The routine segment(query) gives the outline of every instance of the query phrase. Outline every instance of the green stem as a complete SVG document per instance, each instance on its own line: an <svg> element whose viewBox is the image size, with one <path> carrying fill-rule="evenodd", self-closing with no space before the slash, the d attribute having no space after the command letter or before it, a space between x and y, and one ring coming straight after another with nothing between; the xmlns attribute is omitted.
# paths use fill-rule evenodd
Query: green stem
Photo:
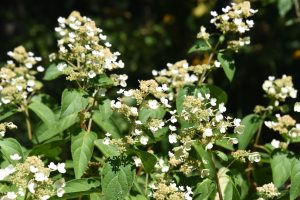
<svg viewBox="0 0 300 200"><path fill-rule="evenodd" d="M144 193L146 197L147 195L147 191L148 183L149 175L147 172L146 175L145 186Z"/></svg>
<svg viewBox="0 0 300 200"><path fill-rule="evenodd" d="M24 106L24 111L26 118L26 123L28 136L29 140L32 140L32 128L29 115L28 107L26 106Z"/></svg>

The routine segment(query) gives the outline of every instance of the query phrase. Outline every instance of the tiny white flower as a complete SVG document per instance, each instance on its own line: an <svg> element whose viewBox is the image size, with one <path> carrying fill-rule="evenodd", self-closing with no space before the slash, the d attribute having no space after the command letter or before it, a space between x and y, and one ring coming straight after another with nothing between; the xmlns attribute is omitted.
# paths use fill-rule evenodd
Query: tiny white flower
<svg viewBox="0 0 300 200"><path fill-rule="evenodd" d="M63 188L58 188L57 191L57 195L58 197L62 197L64 195L65 191Z"/></svg>
<svg viewBox="0 0 300 200"><path fill-rule="evenodd" d="M137 129L134 130L134 135L138 135L137 136L141 134L143 132L141 130Z"/></svg>
<svg viewBox="0 0 300 200"><path fill-rule="evenodd" d="M170 143L173 144L177 143L177 135L175 134L170 134L168 137Z"/></svg>
<svg viewBox="0 0 300 200"><path fill-rule="evenodd" d="M224 21L227 21L231 18L227 15L223 15L221 16Z"/></svg>
<svg viewBox="0 0 300 200"><path fill-rule="evenodd" d="M35 180L39 182L45 181L48 180L48 177L45 176L44 173L40 172L36 172L38 173L35 173Z"/></svg>
<svg viewBox="0 0 300 200"><path fill-rule="evenodd" d="M235 118L233 122L234 124L234 126L240 126L241 120L242 119Z"/></svg>
<svg viewBox="0 0 300 200"><path fill-rule="evenodd" d="M35 180L30 180L28 183L27 187L29 192L33 194L35 193L35 189L37 186L37 184L33 181Z"/></svg>
<svg viewBox="0 0 300 200"><path fill-rule="evenodd" d="M106 40L107 38L107 36L102 34L99 34L99 38L102 40Z"/></svg>
<svg viewBox="0 0 300 200"><path fill-rule="evenodd" d="M211 98L210 103L212 106L216 106L216 103L217 99L215 98Z"/></svg>
<svg viewBox="0 0 300 200"><path fill-rule="evenodd" d="M148 136L141 136L140 141L141 144L146 145L147 145L147 144L149 140Z"/></svg>
<svg viewBox="0 0 300 200"><path fill-rule="evenodd" d="M31 165L30 168L30 172L34 173L38 172L38 168L36 168L36 167Z"/></svg>
<svg viewBox="0 0 300 200"><path fill-rule="evenodd" d="M45 68L41 66L38 66L37 69L38 72L44 72L45 70Z"/></svg>
<svg viewBox="0 0 300 200"><path fill-rule="evenodd" d="M65 63L59 63L57 66L58 71L63 71L67 66L67 64Z"/></svg>
<svg viewBox="0 0 300 200"><path fill-rule="evenodd" d="M22 159L22 158L18 153L14 153L16 154L10 155L11 160L15 160L16 161Z"/></svg>
<svg viewBox="0 0 300 200"><path fill-rule="evenodd" d="M240 18L235 18L233 21L235 25L240 26L242 22L242 19Z"/></svg>
<svg viewBox="0 0 300 200"><path fill-rule="evenodd" d="M169 166L163 166L161 169L162 173L165 173L169 171Z"/></svg>
<svg viewBox="0 0 300 200"><path fill-rule="evenodd" d="M219 122L224 118L222 114L221 113L217 113L215 118L217 122Z"/></svg>
<svg viewBox="0 0 300 200"><path fill-rule="evenodd" d="M6 197L11 200L13 200L17 198L17 194L14 192L7 192L7 193Z"/></svg>
<svg viewBox="0 0 300 200"><path fill-rule="evenodd" d="M88 72L88 77L91 79L95 77L96 75L96 73L92 70Z"/></svg>
<svg viewBox="0 0 300 200"><path fill-rule="evenodd" d="M52 161L48 166L48 168L52 171L56 171L57 169L57 165L55 165Z"/></svg>
<svg viewBox="0 0 300 200"><path fill-rule="evenodd" d="M280 148L280 142L281 141L274 139L271 141L271 145L275 148Z"/></svg>
<svg viewBox="0 0 300 200"><path fill-rule="evenodd" d="M218 16L217 12L215 11L211 11L210 14L214 17Z"/></svg>
<svg viewBox="0 0 300 200"><path fill-rule="evenodd" d="M1 98L1 102L2 100L3 104L7 104L11 102L11 100L7 98Z"/></svg>
<svg viewBox="0 0 300 200"><path fill-rule="evenodd" d="M296 102L294 106L294 111L296 112L300 112L300 102Z"/></svg>
<svg viewBox="0 0 300 200"><path fill-rule="evenodd" d="M136 167L137 167L141 166L142 162L140 158L135 156L134 155L133 159L135 163Z"/></svg>
<svg viewBox="0 0 300 200"><path fill-rule="evenodd" d="M172 116L170 120L172 124L173 123L176 123L177 121L176 117L174 116Z"/></svg>
<svg viewBox="0 0 300 200"><path fill-rule="evenodd" d="M111 47L112 45L108 42L107 41L104 45L107 47Z"/></svg>
<svg viewBox="0 0 300 200"><path fill-rule="evenodd" d="M58 162L57 167L58 172L62 173L66 173L65 164L66 163L59 163Z"/></svg>
<svg viewBox="0 0 300 200"><path fill-rule="evenodd" d="M32 87L35 85L35 81L33 80L28 80L27 82L27 86Z"/></svg>
<svg viewBox="0 0 300 200"><path fill-rule="evenodd" d="M230 12L228 11L232 8L229 6L224 7L226 8L222 8L222 11L225 13Z"/></svg>
<svg viewBox="0 0 300 200"><path fill-rule="evenodd" d="M225 108L224 103L220 103L222 104L219 104L219 111L220 113L224 113L226 110L226 106Z"/></svg>
<svg viewBox="0 0 300 200"><path fill-rule="evenodd" d="M248 25L250 28L254 26L254 21L252 20L246 20L247 25Z"/></svg>
<svg viewBox="0 0 300 200"><path fill-rule="evenodd" d="M204 139L206 137L211 137L213 134L213 132L211 128L208 128L204 130L203 135Z"/></svg>
<svg viewBox="0 0 300 200"><path fill-rule="evenodd" d="M149 108L153 109L157 109L159 106L158 102L155 100L149 100L148 103Z"/></svg>
<svg viewBox="0 0 300 200"><path fill-rule="evenodd" d="M135 123L139 125L142 125L142 122L140 120L136 120Z"/></svg>
<svg viewBox="0 0 300 200"><path fill-rule="evenodd" d="M176 131L177 130L176 126L169 125L169 129L172 131Z"/></svg>
<svg viewBox="0 0 300 200"><path fill-rule="evenodd" d="M207 144L205 148L205 150L209 150L213 148L213 144L211 142Z"/></svg>
<svg viewBox="0 0 300 200"><path fill-rule="evenodd" d="M134 116L138 116L138 109L135 107L130 107L131 114Z"/></svg>
<svg viewBox="0 0 300 200"><path fill-rule="evenodd" d="M50 197L50 195L45 195L41 197L40 200L48 200Z"/></svg>

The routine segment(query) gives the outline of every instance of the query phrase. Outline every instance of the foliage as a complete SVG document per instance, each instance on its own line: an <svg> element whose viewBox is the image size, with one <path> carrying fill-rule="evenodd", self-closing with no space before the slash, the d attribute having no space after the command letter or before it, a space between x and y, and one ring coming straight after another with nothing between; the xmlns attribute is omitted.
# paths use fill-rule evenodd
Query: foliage
<svg viewBox="0 0 300 200"><path fill-rule="evenodd" d="M23 200L34 199L153 199L276 199L296 199L300 196L299 183L299 155L290 148L291 144L300 142L300 126L293 117L293 112L300 112L300 102L289 103L298 96L291 77L284 75L280 78L270 77L261 85L269 104L255 106L254 111L242 119L227 115L226 103L232 100L223 89L213 84L208 79L221 68L229 82L233 82L238 68L233 56L250 43L250 38L247 34L255 26L252 17L259 11L252 8L249 1L238 3L232 3L218 11L211 11L211 24L215 27L213 32L201 25L195 45L190 48L189 53L207 55L207 59L202 63L190 64L185 60L167 64L167 68L152 71L153 79L139 81L139 88L127 89L127 75L119 72L125 65L120 58L120 53L113 51L102 29L98 28L93 20L74 11L66 18L60 16L56 27L58 51L49 55L51 63L46 69L38 64L42 59L21 46L7 53L10 58L0 69L0 91L1 109L0 142L1 161L0 178L0 200L13 199ZM51 100L51 96L43 92L43 86L52 82L59 83L61 78L65 78L68 84L61 92L60 104ZM11 130L26 125L27 134L25 142L11 135ZM284 18L294 4L291 0L288 5L278 0L278 6L285 6L279 13ZM261 137L269 132L278 136L269 142L264 142ZM15 116L23 117L23 121L13 121ZM44 72L44 77L41 81L39 74Z"/></svg>

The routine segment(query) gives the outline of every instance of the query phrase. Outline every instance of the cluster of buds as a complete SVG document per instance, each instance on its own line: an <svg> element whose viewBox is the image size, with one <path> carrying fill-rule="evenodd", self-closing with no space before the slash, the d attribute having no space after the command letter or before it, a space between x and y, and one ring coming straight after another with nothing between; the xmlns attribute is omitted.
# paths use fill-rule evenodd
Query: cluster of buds
<svg viewBox="0 0 300 200"><path fill-rule="evenodd" d="M45 167L43 161L39 157L35 156L31 156L26 158L25 162L22 163L18 163L14 166L10 165L3 169L0 169L1 175L0 180L6 180L11 182L14 186L12 190L4 194L0 199L7 200L7 199L12 200L25 196L25 192L27 191L27 195L34 199L46 200L53 196L63 197L64 192L65 182L63 178L54 181L54 179L50 177L50 173L57 170L58 172L62 174L66 172L64 163L58 163L58 166L52 163L47 167ZM12 155L11 158L15 160L20 160L21 157L18 155Z"/></svg>
<svg viewBox="0 0 300 200"><path fill-rule="evenodd" d="M263 83L262 87L263 89L270 98L281 102L285 101L287 97L296 98L297 96L297 91L294 87L292 80L292 77L290 76L283 75L282 78L276 80L274 76L269 76L267 80Z"/></svg>
<svg viewBox="0 0 300 200"><path fill-rule="evenodd" d="M190 187L189 186L183 187L185 186L176 186L178 185L174 182L168 183L164 180L160 180L156 183L154 183L150 184L150 187L153 191L148 196L158 200L173 199L179 199L192 200L192 197L193 193Z"/></svg>
<svg viewBox="0 0 300 200"><path fill-rule="evenodd" d="M232 152L233 159L238 160L242 162L246 162L246 158L248 158L248 159L251 163L255 162L259 162L261 159L261 157L259 153L257 152L252 152L244 150L236 150L238 151Z"/></svg>
<svg viewBox="0 0 300 200"><path fill-rule="evenodd" d="M85 82L97 78L97 76L113 70L115 69L124 68L124 63L120 60L118 60L119 52L111 52L110 48L111 44L106 41L107 37L100 28L97 28L95 22L89 18L84 16L81 16L79 12L73 11L68 18L58 17L59 26L54 29L58 34L59 39L58 44L59 49L58 58L63 61L57 65L58 70L67 76L67 80L81 82ZM115 82L115 85L120 85L126 87L126 83L127 75L120 75L112 74L112 78Z"/></svg>
<svg viewBox="0 0 300 200"><path fill-rule="evenodd" d="M205 72L220 67L220 63L217 61L212 65L208 64L192 65L190 66L186 60L182 60L177 62L173 64L169 63L167 64L167 68L160 71L153 70L152 73L155 78L156 81L161 84L164 84L176 92L177 92L181 89L186 85L190 85L196 83L199 79L200 76Z"/></svg>
<svg viewBox="0 0 300 200"><path fill-rule="evenodd" d="M35 75L39 72L43 72L44 68L41 66L34 68L37 63L41 61L41 57L35 57L32 52L27 52L24 47L20 46L9 52L8 51L8 56L14 60L8 60L6 64L0 69L0 105L13 105L18 107L26 102L27 99L41 89L42 83L36 80Z"/></svg>
<svg viewBox="0 0 300 200"><path fill-rule="evenodd" d="M5 123L0 123L0 138L5 136L5 134L8 128L10 130L12 129L16 129L17 127L14 123L10 122L3 122Z"/></svg>
<svg viewBox="0 0 300 200"><path fill-rule="evenodd" d="M300 136L300 124L297 124L295 119L294 119L289 115L285 115L281 116L280 114L276 114L276 121L266 121L264 122L267 127L273 130L278 132L283 135L293 138Z"/></svg>
<svg viewBox="0 0 300 200"><path fill-rule="evenodd" d="M268 198L272 199L280 195L280 193L276 187L273 183L269 183L267 184L262 185L264 186L258 187L256 189L257 191L261 197L260 199L264 199L265 198L270 199Z"/></svg>
<svg viewBox="0 0 300 200"><path fill-rule="evenodd" d="M250 2L246 1L238 4L232 2L231 6L227 6L224 8L222 8L222 14L218 14L216 11L212 11L211 14L213 17L211 21L221 32L225 33L230 32L243 34L244 33L252 28L254 24L253 20L249 20L249 17L253 16L257 11L258 10L251 9L251 7Z"/></svg>

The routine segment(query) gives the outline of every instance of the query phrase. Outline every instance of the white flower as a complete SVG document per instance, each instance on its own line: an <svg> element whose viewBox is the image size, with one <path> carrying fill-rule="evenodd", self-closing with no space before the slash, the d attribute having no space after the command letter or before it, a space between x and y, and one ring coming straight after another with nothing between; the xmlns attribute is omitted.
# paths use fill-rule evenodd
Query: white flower
<svg viewBox="0 0 300 200"><path fill-rule="evenodd" d="M170 134L168 137L170 143L172 144L177 143L177 135L175 134Z"/></svg>
<svg viewBox="0 0 300 200"><path fill-rule="evenodd" d="M107 38L107 36L102 34L99 34L99 38L102 40L106 40Z"/></svg>
<svg viewBox="0 0 300 200"><path fill-rule="evenodd" d="M240 33L244 33L246 31L246 27L242 26L238 26L238 30Z"/></svg>
<svg viewBox="0 0 300 200"><path fill-rule="evenodd" d="M227 15L223 15L221 16L224 21L227 21L231 18Z"/></svg>
<svg viewBox="0 0 300 200"><path fill-rule="evenodd" d="M130 107L131 114L134 116L138 116L138 109L135 107Z"/></svg>
<svg viewBox="0 0 300 200"><path fill-rule="evenodd" d="M222 11L225 13L229 12L230 9L231 11L231 7L229 6L224 7L226 8L222 8Z"/></svg>
<svg viewBox="0 0 300 200"><path fill-rule="evenodd" d="M224 103L220 103L222 104L219 104L219 111L220 113L224 113L226 110L226 106L225 108Z"/></svg>
<svg viewBox="0 0 300 200"><path fill-rule="evenodd" d="M233 21L236 26L237 24L237 26L241 25L242 21L242 19L240 18L235 18Z"/></svg>
<svg viewBox="0 0 300 200"><path fill-rule="evenodd" d="M222 114L221 113L217 113L215 118L217 122L219 122L224 118Z"/></svg>
<svg viewBox="0 0 300 200"><path fill-rule="evenodd" d="M14 192L7 192L7 193L6 197L11 200L13 200L17 198L17 194Z"/></svg>
<svg viewBox="0 0 300 200"><path fill-rule="evenodd" d="M22 159L22 158L18 153L14 153L16 154L10 155L11 160L15 160L16 161Z"/></svg>
<svg viewBox="0 0 300 200"><path fill-rule="evenodd" d="M217 12L215 11L211 11L210 14L214 17L218 16Z"/></svg>
<svg viewBox="0 0 300 200"><path fill-rule="evenodd" d="M158 75L158 71L156 70L152 70L152 74L153 76L157 76Z"/></svg>
<svg viewBox="0 0 300 200"><path fill-rule="evenodd" d="M204 130L203 135L204 139L206 137L211 137L213 134L213 132L211 128L208 128Z"/></svg>
<svg viewBox="0 0 300 200"><path fill-rule="evenodd" d="M137 136L141 134L143 132L141 130L137 129L134 130L134 135L138 135Z"/></svg>
<svg viewBox="0 0 300 200"><path fill-rule="evenodd" d="M205 148L205 150L209 150L213 148L213 144L211 142L207 144Z"/></svg>
<svg viewBox="0 0 300 200"><path fill-rule="evenodd" d="M36 168L36 167L31 165L30 168L30 172L34 173L38 172L38 168Z"/></svg>
<svg viewBox="0 0 300 200"><path fill-rule="evenodd" d="M59 63L57 66L58 71L63 71L67 66L67 64L65 63Z"/></svg>
<svg viewBox="0 0 300 200"><path fill-rule="evenodd" d="M34 194L35 193L35 189L37 186L35 182L34 184L34 180L30 180L28 183L27 187L29 191L30 192Z"/></svg>
<svg viewBox="0 0 300 200"><path fill-rule="evenodd" d="M216 103L217 99L215 98L211 98L210 103L212 106L216 106Z"/></svg>
<svg viewBox="0 0 300 200"><path fill-rule="evenodd" d="M7 104L11 102L11 100L7 98L1 98L1 101L5 104Z"/></svg>
<svg viewBox="0 0 300 200"><path fill-rule="evenodd" d="M261 159L261 157L259 153L258 152L255 152L251 153L248 157L249 161L252 162L259 162Z"/></svg>
<svg viewBox="0 0 300 200"><path fill-rule="evenodd" d="M38 66L37 69L38 72L44 72L45 68L41 66Z"/></svg>
<svg viewBox="0 0 300 200"><path fill-rule="evenodd" d="M166 166L166 165L161 168L162 173L165 173L169 171L169 166Z"/></svg>
<svg viewBox="0 0 300 200"><path fill-rule="evenodd" d="M14 169L13 165L10 165L5 168L3 169L0 169L0 180L4 180L6 177L15 172L15 167Z"/></svg>
<svg viewBox="0 0 300 200"><path fill-rule="evenodd" d="M52 171L56 171L57 169L57 165L55 165L52 161L48 166L48 168Z"/></svg>
<svg viewBox="0 0 300 200"><path fill-rule="evenodd" d="M133 159L135 163L136 167L137 167L141 166L142 162L140 158L136 156L134 156Z"/></svg>
<svg viewBox="0 0 300 200"><path fill-rule="evenodd" d="M153 109L157 109L159 106L158 102L155 100L149 100L148 103L149 108Z"/></svg>
<svg viewBox="0 0 300 200"><path fill-rule="evenodd" d="M250 28L254 26L254 21L252 20L246 20L247 25L248 25Z"/></svg>
<svg viewBox="0 0 300 200"><path fill-rule="evenodd" d="M62 173L66 173L65 164L66 163L59 163L58 162L57 167L58 172Z"/></svg>
<svg viewBox="0 0 300 200"><path fill-rule="evenodd" d="M48 180L48 177L44 175L45 174L41 172L37 172L36 174L35 172L35 180L39 182L45 181Z"/></svg>
<svg viewBox="0 0 300 200"><path fill-rule="evenodd" d="M58 197L62 197L64 195L65 191L63 188L58 188L57 191L57 195Z"/></svg>
<svg viewBox="0 0 300 200"><path fill-rule="evenodd" d="M173 115L170 119L171 123L176 123L177 121L176 117L174 116Z"/></svg>
<svg viewBox="0 0 300 200"><path fill-rule="evenodd" d="M50 195L45 195L41 197L40 200L48 200L50 197Z"/></svg>
<svg viewBox="0 0 300 200"><path fill-rule="evenodd" d="M96 73L92 70L88 72L88 77L91 79L95 77L96 75Z"/></svg>
<svg viewBox="0 0 300 200"><path fill-rule="evenodd" d="M141 144L146 145L147 145L147 144L149 140L148 136L141 136L140 141Z"/></svg>
<svg viewBox="0 0 300 200"><path fill-rule="evenodd" d="M234 124L234 126L240 126L241 120L242 119L235 118L233 122Z"/></svg>
<svg viewBox="0 0 300 200"><path fill-rule="evenodd" d="M294 106L294 111L296 112L300 112L300 102L296 102Z"/></svg>
<svg viewBox="0 0 300 200"><path fill-rule="evenodd" d="M177 130L176 126L169 125L169 129L172 131L176 131Z"/></svg>
<svg viewBox="0 0 300 200"><path fill-rule="evenodd" d="M135 123L139 125L142 125L142 122L140 120L136 120Z"/></svg>
<svg viewBox="0 0 300 200"><path fill-rule="evenodd" d="M281 141L274 139L271 141L271 145L275 148L280 148L280 142Z"/></svg>
<svg viewBox="0 0 300 200"><path fill-rule="evenodd" d="M107 47L111 47L112 45L108 42L107 41L104 45Z"/></svg>

